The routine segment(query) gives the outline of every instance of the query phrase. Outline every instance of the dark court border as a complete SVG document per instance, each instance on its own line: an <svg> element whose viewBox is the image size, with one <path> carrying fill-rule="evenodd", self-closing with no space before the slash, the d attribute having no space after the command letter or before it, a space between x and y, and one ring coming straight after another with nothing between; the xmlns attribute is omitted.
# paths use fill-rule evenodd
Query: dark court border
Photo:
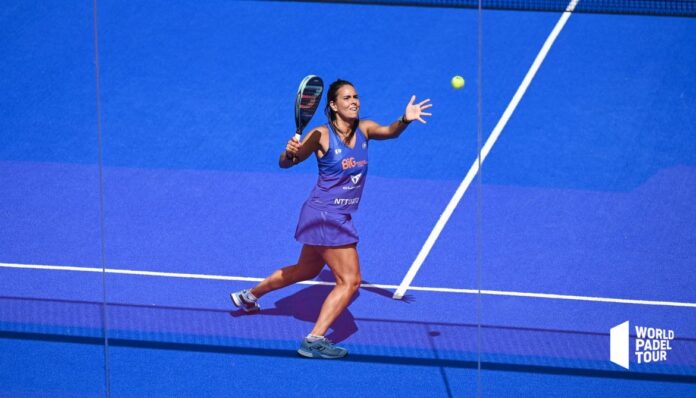
<svg viewBox="0 0 696 398"><path fill-rule="evenodd" d="M696 375L686 375L640 372L572 368L553 366L530 365L490 362L481 362L481 370L569 376L576 376L597 378L696 384ZM299 357L294 351L285 349L272 349L253 347L242 347L187 343L151 341L115 338L108 338L109 347L117 347L143 349L152 349L254 356L285 358L291 358L299 360L312 360ZM449 368L478 369L478 361L387 356L355 354L351 354L340 360L349 362ZM105 339L101 336L95 337L9 331L0 331L0 338L5 339L23 340L103 346Z"/></svg>
<svg viewBox="0 0 696 398"><path fill-rule="evenodd" d="M691 18L696 17L696 0L583 0L579 0L573 12L576 13L626 15L640 16L683 17ZM480 0L245 0L260 2L330 3L359 5L398 6L424 7L435 8L453 8L478 9ZM485 10L498 10L544 12L564 12L571 0L481 0L481 8Z"/></svg>

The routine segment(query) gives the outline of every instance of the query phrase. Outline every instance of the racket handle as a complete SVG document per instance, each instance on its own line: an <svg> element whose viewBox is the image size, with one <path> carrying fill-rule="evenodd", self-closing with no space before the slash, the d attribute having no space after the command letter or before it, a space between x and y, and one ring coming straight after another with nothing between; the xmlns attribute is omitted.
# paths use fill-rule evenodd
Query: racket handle
<svg viewBox="0 0 696 398"><path fill-rule="evenodd" d="M298 132L297 131L293 138L294 141L296 142L300 142L301 136L302 135ZM286 158L290 160L293 160L295 156L288 153L286 153Z"/></svg>

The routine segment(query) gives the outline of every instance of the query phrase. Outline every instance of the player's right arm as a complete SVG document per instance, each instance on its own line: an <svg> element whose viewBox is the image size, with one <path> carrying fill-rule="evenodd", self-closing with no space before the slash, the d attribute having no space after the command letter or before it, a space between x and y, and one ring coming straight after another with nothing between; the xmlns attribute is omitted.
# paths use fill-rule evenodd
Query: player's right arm
<svg viewBox="0 0 696 398"><path fill-rule="evenodd" d="M285 150L280 154L279 165L282 168L288 168L300 163L308 158L313 152L323 152L322 137L326 136L325 132L326 128L325 126L319 126L311 131L310 133L304 135L302 142L296 142L293 137L287 142Z"/></svg>

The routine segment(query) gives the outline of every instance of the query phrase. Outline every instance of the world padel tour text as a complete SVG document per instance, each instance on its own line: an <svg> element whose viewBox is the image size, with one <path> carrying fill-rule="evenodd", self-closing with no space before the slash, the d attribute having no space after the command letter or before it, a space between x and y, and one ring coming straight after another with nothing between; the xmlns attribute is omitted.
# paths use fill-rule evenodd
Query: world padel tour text
<svg viewBox="0 0 696 398"><path fill-rule="evenodd" d="M635 354L638 364L667 361L667 352L672 351L671 342L675 339L675 334L673 330L648 327L640 326L636 326Z"/></svg>

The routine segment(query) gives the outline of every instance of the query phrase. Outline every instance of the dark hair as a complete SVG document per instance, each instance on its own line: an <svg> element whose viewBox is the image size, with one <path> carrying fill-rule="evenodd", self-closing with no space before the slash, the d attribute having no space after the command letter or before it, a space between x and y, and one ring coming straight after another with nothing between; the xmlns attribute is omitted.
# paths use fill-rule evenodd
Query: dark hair
<svg viewBox="0 0 696 398"><path fill-rule="evenodd" d="M350 82L342 79L338 79L330 85L327 93L325 109L324 112L329 120L332 122L336 120L335 112L331 109L330 104L331 101L335 101L337 97L337 93L340 88L346 85L355 86Z"/></svg>

